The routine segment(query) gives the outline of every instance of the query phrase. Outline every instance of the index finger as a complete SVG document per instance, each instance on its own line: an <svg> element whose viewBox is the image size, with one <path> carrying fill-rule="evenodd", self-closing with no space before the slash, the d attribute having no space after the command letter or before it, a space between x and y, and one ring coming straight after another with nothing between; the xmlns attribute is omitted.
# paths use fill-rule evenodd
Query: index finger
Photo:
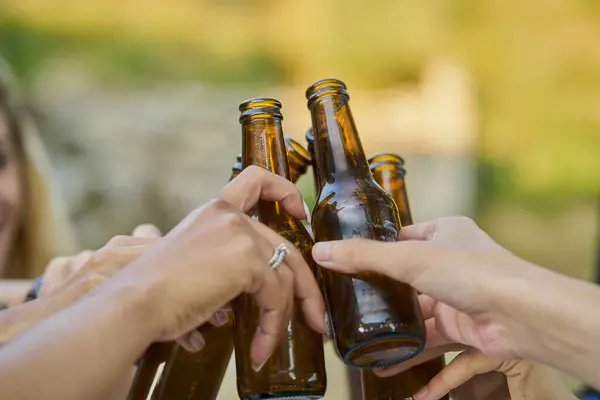
<svg viewBox="0 0 600 400"><path fill-rule="evenodd" d="M306 219L306 214L301 194L295 185L289 181L262 168L255 166L249 166L242 171L238 176L227 184L220 192L219 197L234 206L238 211L245 212L249 211L259 200L278 201L291 216L298 219Z"/></svg>
<svg viewBox="0 0 600 400"><path fill-rule="evenodd" d="M406 226L403 226L400 231L398 237L399 240L432 240L436 230L436 225L435 221L429 221Z"/></svg>

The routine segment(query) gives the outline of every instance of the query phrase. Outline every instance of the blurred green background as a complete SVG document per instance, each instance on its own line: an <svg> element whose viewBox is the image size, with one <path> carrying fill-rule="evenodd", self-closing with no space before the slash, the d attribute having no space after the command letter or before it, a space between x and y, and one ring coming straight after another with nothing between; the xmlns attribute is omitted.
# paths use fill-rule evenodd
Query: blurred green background
<svg viewBox="0 0 600 400"><path fill-rule="evenodd" d="M368 2L333 0L276 1L268 0L173 0L164 3L139 0L0 0L0 54L11 64L25 92L34 94L49 70L83 71L105 90L119 93L151 87L178 87L197 82L219 88L305 87L318 78L336 75L362 91L417 85L428 62L441 58L452 60L466 70L475 87L476 128L475 161L476 204L473 212L479 223L503 244L519 254L541 264L587 280L592 277L598 231L598 198L600 194L600 13L600 2L592 0L557 0L524 2L516 0L466 0L444 1L372 0ZM149 219L170 213L167 208L146 204ZM85 207L72 212L77 223L85 227ZM62 150L49 145L59 164ZM60 92L45 91L45 98L60 97ZM85 201L92 205L99 195L93 192ZM231 119L238 100L231 100ZM52 143L51 128L44 135ZM302 186L311 198L309 183ZM74 110L72 118L85 118Z"/></svg>
<svg viewBox="0 0 600 400"><path fill-rule="evenodd" d="M560 241L575 237L591 246L594 226L579 227L569 220L594 220L594 203L600 183L600 3L592 0L555 0L543 2L457 0L453 1L392 1L350 2L339 0L318 1L182 0L157 3L138 0L97 0L89 3L73 0L3 0L0 4L0 52L9 62L25 87L51 62L83 63L98 80L113 86L147 85L152 82L199 81L221 84L305 84L317 77L333 74L364 88L379 88L418 80L422 65L435 56L451 57L465 67L476 82L479 125L477 146L478 174L477 214L481 222L514 248L537 261L558 268L584 268L592 264L593 249L582 245L558 257L545 244L546 239L560 246ZM572 272L587 277L588 271Z"/></svg>
<svg viewBox="0 0 600 400"><path fill-rule="evenodd" d="M539 262L586 277L593 258L594 209L600 183L600 3L592 0L555 0L543 2L457 0L453 1L392 1L350 2L339 0L318 1L180 0L159 3L136 0L97 0L89 3L73 0L3 0L0 4L0 53L9 61L25 88L50 63L78 63L105 84L117 87L147 85L153 82L175 82L198 81L230 85L306 84L315 78L328 75L342 76L355 87L378 88L417 81L423 64L435 56L449 57L463 65L476 83L478 116L477 169L478 182L477 214L482 224L515 249ZM582 245L570 244L561 252L551 250L570 240L581 240Z"/></svg>

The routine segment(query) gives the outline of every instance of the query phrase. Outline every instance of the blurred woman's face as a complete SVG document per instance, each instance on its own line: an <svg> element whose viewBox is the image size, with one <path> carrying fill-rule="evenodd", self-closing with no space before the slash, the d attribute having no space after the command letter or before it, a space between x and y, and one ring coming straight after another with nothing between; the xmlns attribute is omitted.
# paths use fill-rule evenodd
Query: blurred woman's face
<svg viewBox="0 0 600 400"><path fill-rule="evenodd" d="M21 181L22 173L22 164L17 147L9 128L8 120L4 112L0 109L0 272L4 269L10 253L17 231L21 225L23 204L23 186Z"/></svg>

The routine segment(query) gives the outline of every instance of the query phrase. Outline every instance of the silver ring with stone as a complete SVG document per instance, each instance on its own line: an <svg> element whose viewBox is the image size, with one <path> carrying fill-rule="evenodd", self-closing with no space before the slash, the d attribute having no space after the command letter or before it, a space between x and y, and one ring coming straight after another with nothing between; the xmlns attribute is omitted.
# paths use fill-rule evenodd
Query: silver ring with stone
<svg viewBox="0 0 600 400"><path fill-rule="evenodd" d="M268 263L269 267L274 270L280 266L284 259L289 253L289 250L286 244L282 243L277 247L276 247L272 256L269 260Z"/></svg>

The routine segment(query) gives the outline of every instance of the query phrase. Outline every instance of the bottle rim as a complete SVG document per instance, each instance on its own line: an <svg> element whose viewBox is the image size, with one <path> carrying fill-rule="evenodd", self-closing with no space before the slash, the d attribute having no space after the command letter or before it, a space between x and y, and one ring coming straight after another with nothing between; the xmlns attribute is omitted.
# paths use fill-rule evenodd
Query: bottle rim
<svg viewBox="0 0 600 400"><path fill-rule="evenodd" d="M306 130L305 134L305 138L309 145L314 143L314 138L313 129L314 128L310 127Z"/></svg>
<svg viewBox="0 0 600 400"><path fill-rule="evenodd" d="M241 102L238 108L241 114L239 119L240 123L249 118L276 118L282 120L283 116L281 112L282 105L280 101L274 98L266 97L260 97L244 100L246 101Z"/></svg>
<svg viewBox="0 0 600 400"><path fill-rule="evenodd" d="M346 97L346 100L349 100L349 96L347 92L347 88L344 82L338 79L334 78L326 78L317 81L310 85L306 91L306 97L308 101L308 107L315 101L322 98L330 96L338 95Z"/></svg>
<svg viewBox="0 0 600 400"><path fill-rule="evenodd" d="M288 136L285 136L284 139L288 153L289 154L299 159L303 165L307 165L311 163L311 159L310 155L306 149L299 142Z"/></svg>
<svg viewBox="0 0 600 400"><path fill-rule="evenodd" d="M401 175L405 175L406 171L404 166L405 162L403 158L396 154L392 153L379 153L370 157L368 161L370 169L373 171L377 168L392 168L398 171Z"/></svg>

